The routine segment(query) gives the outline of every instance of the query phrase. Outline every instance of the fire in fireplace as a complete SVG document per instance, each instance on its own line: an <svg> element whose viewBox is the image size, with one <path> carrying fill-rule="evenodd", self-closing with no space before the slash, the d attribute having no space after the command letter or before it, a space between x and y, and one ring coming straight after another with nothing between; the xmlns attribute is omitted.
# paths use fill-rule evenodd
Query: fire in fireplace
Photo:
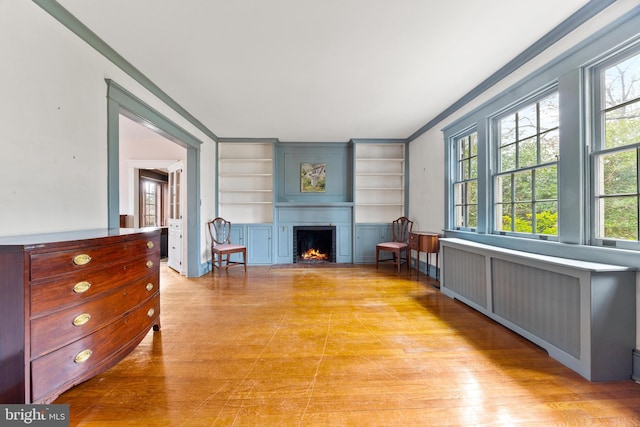
<svg viewBox="0 0 640 427"><path fill-rule="evenodd" d="M320 250L313 248L312 248L300 255L300 258L304 260L326 260L329 258L329 254L325 253L324 253Z"/></svg>
<svg viewBox="0 0 640 427"><path fill-rule="evenodd" d="M336 230L335 226L293 226L293 263L306 262L336 262Z"/></svg>

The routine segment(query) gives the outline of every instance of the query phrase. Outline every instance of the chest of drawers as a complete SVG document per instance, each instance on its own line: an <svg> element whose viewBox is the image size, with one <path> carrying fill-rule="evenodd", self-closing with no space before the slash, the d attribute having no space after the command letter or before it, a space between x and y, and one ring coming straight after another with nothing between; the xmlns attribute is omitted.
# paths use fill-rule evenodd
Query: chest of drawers
<svg viewBox="0 0 640 427"><path fill-rule="evenodd" d="M160 296L159 287L160 229L107 229L0 238L0 403L48 403L69 388L106 370L121 360L136 347L152 327L157 331L160 327Z"/></svg>

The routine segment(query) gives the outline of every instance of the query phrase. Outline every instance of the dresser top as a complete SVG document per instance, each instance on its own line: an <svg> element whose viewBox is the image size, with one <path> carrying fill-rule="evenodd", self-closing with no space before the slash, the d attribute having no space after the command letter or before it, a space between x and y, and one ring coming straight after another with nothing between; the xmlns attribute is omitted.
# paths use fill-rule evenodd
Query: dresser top
<svg viewBox="0 0 640 427"><path fill-rule="evenodd" d="M128 228L98 229L82 230L48 233L0 237L0 246L6 246L17 245L22 246L45 245L53 243L69 242L78 240L97 239L111 237L128 236L138 234L148 234L151 236L159 232L161 228L153 227L146 228Z"/></svg>

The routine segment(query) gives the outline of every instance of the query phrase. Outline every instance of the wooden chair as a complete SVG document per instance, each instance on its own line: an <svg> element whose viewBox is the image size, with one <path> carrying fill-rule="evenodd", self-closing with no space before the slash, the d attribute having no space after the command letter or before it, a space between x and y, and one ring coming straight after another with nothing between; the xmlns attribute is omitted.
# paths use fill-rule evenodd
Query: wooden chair
<svg viewBox="0 0 640 427"><path fill-rule="evenodd" d="M246 248L244 245L232 244L230 240L231 223L220 217L218 217L207 223L207 227L211 238L212 272L216 266L219 270L223 267L227 269L231 266L238 265L244 265L244 270L246 274L247 261ZM237 253L242 255L242 261L231 261L230 256Z"/></svg>
<svg viewBox="0 0 640 427"><path fill-rule="evenodd" d="M400 217L392 222L392 241L376 244L376 270L378 267L379 262L391 262L396 265L398 274L400 273L402 263L406 263L409 267L409 253L408 238L412 230L413 222L406 217ZM380 251L392 252L393 257L389 259L380 259Z"/></svg>

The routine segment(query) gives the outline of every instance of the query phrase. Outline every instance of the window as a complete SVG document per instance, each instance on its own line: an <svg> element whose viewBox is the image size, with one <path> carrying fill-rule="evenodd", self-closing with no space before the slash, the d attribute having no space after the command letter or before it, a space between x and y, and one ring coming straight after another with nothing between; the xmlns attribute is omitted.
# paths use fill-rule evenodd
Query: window
<svg viewBox="0 0 640 427"><path fill-rule="evenodd" d="M551 236L557 236L558 203L557 170L559 151L559 97L557 92L553 92L533 103L527 105L496 120L494 138L497 149L497 171L494 175L495 215L495 231L499 232L524 233Z"/></svg>
<svg viewBox="0 0 640 427"><path fill-rule="evenodd" d="M576 46L503 91L496 90L493 97L443 127L446 183L445 235L491 245L551 256L568 256L598 262L615 259L614 264L640 267L640 98L640 15L635 14L601 31L588 42Z"/></svg>
<svg viewBox="0 0 640 427"><path fill-rule="evenodd" d="M167 177L165 173L161 172L145 170L140 170L140 218L139 222L141 227L159 227L167 225L168 203L168 190Z"/></svg>
<svg viewBox="0 0 640 427"><path fill-rule="evenodd" d="M453 186L455 206L455 227L461 229L465 228L474 230L478 225L478 171L477 132L474 132L455 139L454 146L457 172Z"/></svg>
<svg viewBox="0 0 640 427"><path fill-rule="evenodd" d="M145 179L141 181L142 192L141 193L141 201L142 205L141 216L141 227L158 226L159 224L160 214L159 210L160 206L158 202L160 198L160 184L154 181Z"/></svg>
<svg viewBox="0 0 640 427"><path fill-rule="evenodd" d="M618 57L596 69L595 83L596 91L595 99L598 106L598 118L595 133L593 156L594 232L596 240L615 239L630 241L638 241L640 187L639 183L640 129L640 54L636 52L634 56Z"/></svg>

